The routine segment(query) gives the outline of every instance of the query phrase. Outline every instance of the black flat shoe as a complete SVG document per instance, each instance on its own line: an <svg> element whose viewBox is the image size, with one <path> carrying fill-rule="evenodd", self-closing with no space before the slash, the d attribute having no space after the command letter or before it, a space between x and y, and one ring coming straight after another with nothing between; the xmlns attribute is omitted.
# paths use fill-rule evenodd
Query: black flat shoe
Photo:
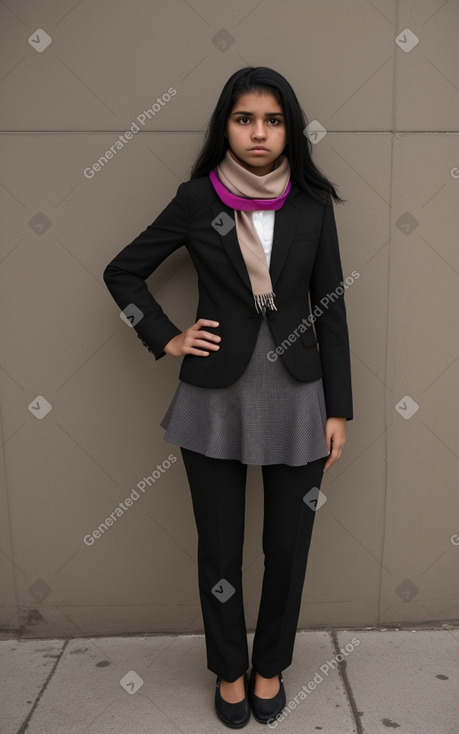
<svg viewBox="0 0 459 734"><path fill-rule="evenodd" d="M235 729L244 727L248 723L250 716L250 707L247 694L248 686L248 681L247 673L244 674L245 697L242 701L235 703L229 703L222 698L220 691L221 676L217 676L215 696L215 706L216 712L220 720L227 726Z"/></svg>
<svg viewBox="0 0 459 734"><path fill-rule="evenodd" d="M248 695L250 706L255 719L260 723L267 724L274 720L279 713L283 710L286 704L286 696L283 681L282 673L278 673L279 677L280 687L278 693L273 697L268 699L259 697L254 694L256 675L256 671L252 668L249 682Z"/></svg>

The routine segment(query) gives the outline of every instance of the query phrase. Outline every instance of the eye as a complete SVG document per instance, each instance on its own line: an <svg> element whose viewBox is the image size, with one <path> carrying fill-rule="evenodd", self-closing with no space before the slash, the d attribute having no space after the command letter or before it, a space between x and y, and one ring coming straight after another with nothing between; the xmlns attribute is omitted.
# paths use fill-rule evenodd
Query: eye
<svg viewBox="0 0 459 734"><path fill-rule="evenodd" d="M247 121L250 119L246 116L243 116L239 118L238 117L237 122L244 124L246 123L242 123L243 120Z"/></svg>
<svg viewBox="0 0 459 734"><path fill-rule="evenodd" d="M269 122L272 123L274 123L274 127L282 123L281 122L279 119L275 118L270 118Z"/></svg>

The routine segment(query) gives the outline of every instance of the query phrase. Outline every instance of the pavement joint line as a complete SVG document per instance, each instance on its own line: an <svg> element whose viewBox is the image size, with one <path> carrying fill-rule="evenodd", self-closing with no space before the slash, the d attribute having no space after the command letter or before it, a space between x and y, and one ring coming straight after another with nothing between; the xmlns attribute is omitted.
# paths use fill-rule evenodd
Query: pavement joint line
<svg viewBox="0 0 459 734"><path fill-rule="evenodd" d="M392 622L358 626L337 626L331 627L327 625L298 628L297 632L358 632L362 634L369 632L418 631L430 631L459 630L459 618L428 622L408 621L401 623ZM0 642L13 640L22 641L67 640L77 639L86 640L109 637L126 638L140 636L147 637L170 636L168 637L195 636L204 637L204 632L195 630L189 633L165 631L146 632L142 630L115 634L104 633L71 635L67 637L51 635L28 636L24 627L20 629L15 629L7 633L0 629ZM254 630L246 630L253 635Z"/></svg>
<svg viewBox="0 0 459 734"><path fill-rule="evenodd" d="M364 729L361 722L361 714L358 709L354 695L347 673L347 660L338 661L338 674L341 679L349 705L355 724L356 730L355 728L356 734L364 734ZM334 651L336 656L340 653L339 643L338 639L337 630L334 629L329 631Z"/></svg>
<svg viewBox="0 0 459 734"><path fill-rule="evenodd" d="M65 639L61 650L49 674L41 688L28 714L16 734L24 734L27 730L29 726L29 723L41 699L52 679L59 663L65 651L71 640L69 639ZM57 638L49 638L53 640Z"/></svg>

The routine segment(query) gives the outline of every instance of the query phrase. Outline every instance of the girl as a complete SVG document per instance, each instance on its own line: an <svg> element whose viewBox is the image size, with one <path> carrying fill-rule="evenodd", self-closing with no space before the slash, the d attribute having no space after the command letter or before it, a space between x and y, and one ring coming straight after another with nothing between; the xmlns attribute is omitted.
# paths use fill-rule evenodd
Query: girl
<svg viewBox="0 0 459 734"><path fill-rule="evenodd" d="M149 227L114 257L104 272L104 280L117 305L131 317L136 333L155 358L182 358L177 390L162 422L166 440L180 446L191 494L198 535L198 580L205 634L208 669L216 673L215 706L218 717L229 727L242 728L252 713L261 724L273 721L286 704L282 673L291 663L317 500L323 472L339 459L345 442L345 422L353 418L349 345L342 272L332 199L342 202L334 187L311 161L311 144L303 132L307 122L292 88L283 76L266 67L248 67L235 72L225 85L212 116L202 150L192 169L190 180L180 185L174 198ZM264 573L258 618L253 643L250 681L247 674L249 663L241 579L247 465L261 465L264 491L263 547ZM144 282L170 253L185 245L198 273L199 300L195 322L182 332L163 311Z"/></svg>

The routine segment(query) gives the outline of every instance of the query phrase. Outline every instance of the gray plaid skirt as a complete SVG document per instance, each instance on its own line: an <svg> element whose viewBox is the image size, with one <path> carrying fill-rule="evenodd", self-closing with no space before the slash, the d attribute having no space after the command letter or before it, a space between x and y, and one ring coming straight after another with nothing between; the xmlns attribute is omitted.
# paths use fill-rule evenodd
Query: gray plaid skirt
<svg viewBox="0 0 459 734"><path fill-rule="evenodd" d="M270 361L266 354L276 348L266 316L263 316L256 345L250 361L243 375L232 385L221 388L204 388L180 381L171 403L160 425L167 430L163 438L169 442L214 458L235 459L249 465L287 464L293 466L303 465L329 454L325 436L326 410L322 379L302 383L291 376L281 359Z"/></svg>

